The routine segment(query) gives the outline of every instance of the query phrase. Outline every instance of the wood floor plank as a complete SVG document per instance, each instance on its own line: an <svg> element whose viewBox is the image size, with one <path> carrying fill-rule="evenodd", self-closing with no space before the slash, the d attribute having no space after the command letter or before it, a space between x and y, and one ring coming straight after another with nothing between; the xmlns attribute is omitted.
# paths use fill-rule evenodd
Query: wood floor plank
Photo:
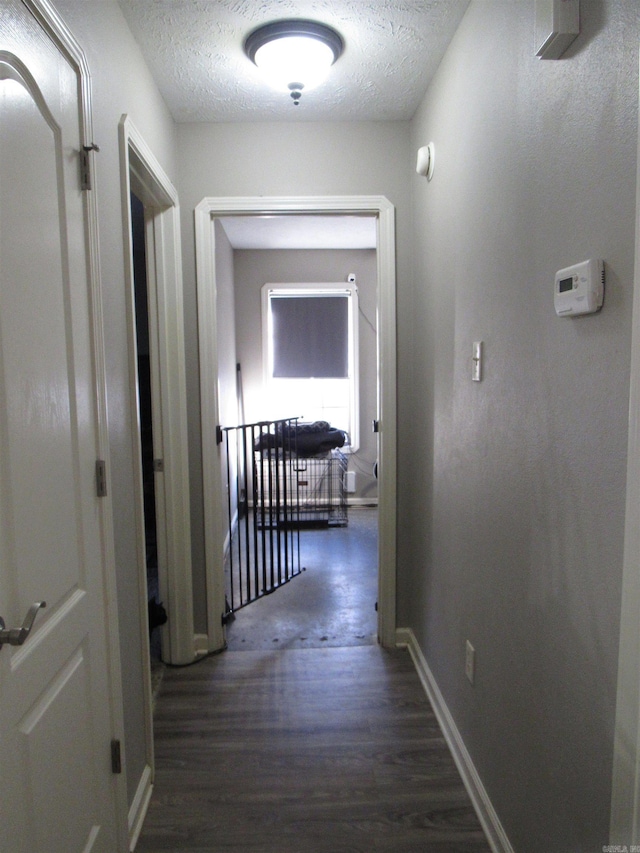
<svg viewBox="0 0 640 853"><path fill-rule="evenodd" d="M153 796L137 850L158 853L210 853L221 851L255 853L490 853L488 845L408 654L403 651L385 651L376 646L275 651L229 652L184 669L167 669L157 705L155 723L156 772Z"/></svg>

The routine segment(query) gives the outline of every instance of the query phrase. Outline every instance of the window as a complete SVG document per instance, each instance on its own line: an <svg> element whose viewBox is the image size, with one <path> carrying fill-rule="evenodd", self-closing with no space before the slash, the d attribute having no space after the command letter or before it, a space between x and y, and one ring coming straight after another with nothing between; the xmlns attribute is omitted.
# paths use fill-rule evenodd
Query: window
<svg viewBox="0 0 640 853"><path fill-rule="evenodd" d="M356 286L323 283L310 285L298 284L267 284L262 288L263 318L263 355L265 371L265 394L271 419L299 416L304 421L324 420L347 433L351 451L358 448L358 388L357 331L358 311Z"/></svg>

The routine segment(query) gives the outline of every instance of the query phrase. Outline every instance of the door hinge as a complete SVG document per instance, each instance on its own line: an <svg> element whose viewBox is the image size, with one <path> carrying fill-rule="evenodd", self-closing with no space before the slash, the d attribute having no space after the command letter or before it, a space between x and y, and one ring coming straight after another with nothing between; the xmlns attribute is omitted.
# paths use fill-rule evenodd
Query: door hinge
<svg viewBox="0 0 640 853"><path fill-rule="evenodd" d="M222 444L223 440L223 429L220 425L216 425L216 444L218 445Z"/></svg>
<svg viewBox="0 0 640 853"><path fill-rule="evenodd" d="M160 473L164 472L164 459L153 459L153 471L156 473Z"/></svg>
<svg viewBox="0 0 640 853"><path fill-rule="evenodd" d="M81 190L92 190L92 180L90 154L91 151L100 151L99 146L92 144L87 146L83 146L79 153L80 155L80 176Z"/></svg>
<svg viewBox="0 0 640 853"><path fill-rule="evenodd" d="M121 742L117 739L113 739L111 742L111 758L112 774L122 774L121 746Z"/></svg>
<svg viewBox="0 0 640 853"><path fill-rule="evenodd" d="M97 497L107 497L106 462L103 460L96 460L96 489Z"/></svg>

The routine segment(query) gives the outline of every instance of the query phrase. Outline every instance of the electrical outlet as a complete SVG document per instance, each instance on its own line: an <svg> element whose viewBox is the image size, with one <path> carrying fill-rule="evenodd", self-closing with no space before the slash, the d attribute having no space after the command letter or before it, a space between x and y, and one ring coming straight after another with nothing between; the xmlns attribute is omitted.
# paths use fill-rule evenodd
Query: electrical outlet
<svg viewBox="0 0 640 853"><path fill-rule="evenodd" d="M346 493L356 493L356 471L347 471L344 475L344 489Z"/></svg>
<svg viewBox="0 0 640 853"><path fill-rule="evenodd" d="M465 666L465 674L470 683L473 685L475 678L475 649L467 639L466 643Z"/></svg>

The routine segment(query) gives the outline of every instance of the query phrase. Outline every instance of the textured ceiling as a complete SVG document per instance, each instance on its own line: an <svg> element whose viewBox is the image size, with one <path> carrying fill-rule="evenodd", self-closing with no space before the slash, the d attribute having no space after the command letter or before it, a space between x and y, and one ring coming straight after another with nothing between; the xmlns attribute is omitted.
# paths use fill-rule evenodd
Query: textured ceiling
<svg viewBox="0 0 640 853"><path fill-rule="evenodd" d="M413 115L467 7L468 0L272 0L118 0L122 10L172 114L177 122L287 121L409 120ZM320 87L304 94L297 108L287 93L278 93L265 86L256 67L244 55L242 45L248 33L259 25L283 18L311 18L336 28L345 39L345 51L333 67L329 79Z"/></svg>

